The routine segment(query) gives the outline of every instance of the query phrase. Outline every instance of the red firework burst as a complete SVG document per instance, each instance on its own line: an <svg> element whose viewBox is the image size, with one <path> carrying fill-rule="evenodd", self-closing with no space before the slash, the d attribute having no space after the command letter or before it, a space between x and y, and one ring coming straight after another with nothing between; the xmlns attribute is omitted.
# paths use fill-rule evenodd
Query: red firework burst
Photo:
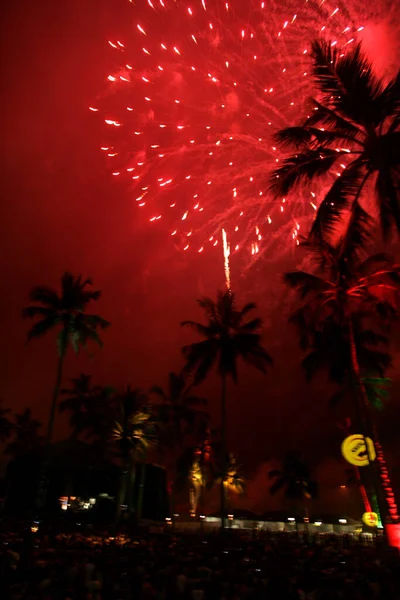
<svg viewBox="0 0 400 600"><path fill-rule="evenodd" d="M287 0L283 6L257 0L245 2L241 0L143 0L131 3L131 14L119 39L109 40L110 49L115 53L116 68L107 77L107 89L90 109L102 119L106 127L106 140L101 149L106 154L113 176L124 179L131 188L134 200L146 221L155 226L167 228L176 246L185 251L203 252L221 244L221 227L227 231L232 254L243 248L252 257L281 252L297 243L300 229L306 228L318 204L318 190L306 190L290 198L274 201L268 193L268 177L279 161L280 155L271 138L276 129L292 124L306 113L306 99L313 91L309 71L308 51L311 40L323 36L345 51L363 29L363 23L347 9L348 3L335 0Z"/></svg>

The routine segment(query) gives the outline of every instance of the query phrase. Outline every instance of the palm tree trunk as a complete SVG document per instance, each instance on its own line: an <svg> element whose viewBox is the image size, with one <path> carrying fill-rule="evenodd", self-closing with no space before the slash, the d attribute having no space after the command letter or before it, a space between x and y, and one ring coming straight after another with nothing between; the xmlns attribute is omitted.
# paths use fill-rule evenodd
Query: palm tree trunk
<svg viewBox="0 0 400 600"><path fill-rule="evenodd" d="M226 444L227 422L226 399L226 385L227 383L226 374L222 374L221 378L222 382L221 393L221 448L220 452L221 470L220 503L221 529L223 531L225 527L226 499L225 495L226 455Z"/></svg>
<svg viewBox="0 0 400 600"><path fill-rule="evenodd" d="M49 420L48 424L46 440L46 444L49 445L51 442L53 431L57 402L59 394L62 381L63 369L65 355L65 351L66 350L62 349L59 356L57 371L56 381L53 392L52 401Z"/></svg>
<svg viewBox="0 0 400 600"><path fill-rule="evenodd" d="M44 456L39 471L39 479L36 500L36 508L41 509L46 505L47 489L47 476L49 465L49 451L53 433L56 407L62 381L63 369L65 354L65 348L61 348L58 360L57 373L55 385L53 391L52 400L49 419L47 428L46 439L44 449Z"/></svg>
<svg viewBox="0 0 400 600"><path fill-rule="evenodd" d="M352 370L356 385L355 398L356 413L362 429L361 433L364 437L368 436L376 443L375 429L373 426L365 386L362 380L360 368L358 360L352 321L350 316L349 321L349 335L351 355ZM377 511L380 515L383 524L386 520L388 513L380 480L380 473L377 473L377 469L372 456L368 445L364 439L366 449L369 463L368 467L371 478L372 487L374 492L371 504L377 505Z"/></svg>
<svg viewBox="0 0 400 600"><path fill-rule="evenodd" d="M121 513L121 506L125 503L127 492L128 479L129 467L127 463L124 463L122 469L120 476L120 483L117 497L116 516L116 522L120 521Z"/></svg>
<svg viewBox="0 0 400 600"><path fill-rule="evenodd" d="M144 461L142 464L141 462L140 481L139 486L137 506L137 514L138 524L142 518L143 507L144 491L146 472L146 464Z"/></svg>
<svg viewBox="0 0 400 600"><path fill-rule="evenodd" d="M135 465L131 462L129 471L128 480L128 496L127 500L128 510L131 515L134 512L136 507L135 504L135 490L136 470Z"/></svg>

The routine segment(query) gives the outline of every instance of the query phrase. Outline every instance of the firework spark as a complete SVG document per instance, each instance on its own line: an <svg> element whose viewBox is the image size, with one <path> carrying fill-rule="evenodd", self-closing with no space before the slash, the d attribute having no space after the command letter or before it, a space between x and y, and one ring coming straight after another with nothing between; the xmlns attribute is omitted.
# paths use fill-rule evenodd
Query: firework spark
<svg viewBox="0 0 400 600"><path fill-rule="evenodd" d="M230 252L230 247L228 243L227 238L226 232L223 228L222 231L223 250L224 262L224 267L225 281L228 291L231 290L230 264L229 262Z"/></svg>
<svg viewBox="0 0 400 600"><path fill-rule="evenodd" d="M307 52L312 39L323 36L345 51L364 28L361 9L352 15L347 2L335 0L288 0L278 6L271 2L234 0L143 0L131 3L131 20L119 39L108 40L116 62L115 69L106 75L108 89L89 110L103 121L107 136L102 147L114 176L125 180L142 215L151 225L167 228L177 248L187 251L202 252L218 246L221 227L228 231L233 253L244 248L246 257L272 256L297 244L300 228L306 229L318 205L320 190L306 190L291 198L274 201L268 193L268 176L282 158L271 137L277 129L294 123L301 116L306 116L306 100L312 89Z"/></svg>

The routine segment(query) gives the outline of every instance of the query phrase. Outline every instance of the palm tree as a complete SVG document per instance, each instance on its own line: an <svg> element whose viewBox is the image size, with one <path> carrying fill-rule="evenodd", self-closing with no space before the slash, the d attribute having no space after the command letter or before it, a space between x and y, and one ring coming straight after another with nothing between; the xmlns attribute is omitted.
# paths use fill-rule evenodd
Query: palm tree
<svg viewBox="0 0 400 600"><path fill-rule="evenodd" d="M274 469L269 472L269 478L274 480L270 488L271 496L282 490L286 498L290 501L296 504L301 500L315 498L317 494L318 487L316 482L311 477L311 471L309 465L305 462L297 451L288 451L285 456L282 463L281 469Z"/></svg>
<svg viewBox="0 0 400 600"><path fill-rule="evenodd" d="M303 124L281 130L276 135L276 142L283 147L293 147L295 154L284 160L282 165L271 175L271 189L276 196L285 196L302 182L309 182L326 175L334 168L335 172L339 170L337 163L341 163L341 174L337 176L320 204L311 232L311 236L330 238L335 232L337 224L350 209L351 220L361 215L352 209L363 197L375 199L375 211L379 216L381 230L386 237L393 228L400 234L400 75L386 85L374 73L359 44L345 53L329 42L315 41L312 46L313 75L321 100L311 99L311 112Z"/></svg>
<svg viewBox="0 0 400 600"><path fill-rule="evenodd" d="M81 373L78 378L71 379L71 389L61 389L60 395L66 397L59 403L59 408L60 412L69 412L70 416L70 425L72 429L72 436L77 438L84 433L86 438L98 442L105 441L109 433L110 423L113 419L115 415L115 403L112 397L113 387L93 386L91 383L91 376Z"/></svg>
<svg viewBox="0 0 400 600"><path fill-rule="evenodd" d="M168 438L166 442L173 446L183 443L183 439L186 434L198 434L203 428L208 419L208 414L200 408L207 406L207 400L199 397L191 393L191 385L187 385L187 381L183 373L177 374L170 371L168 382L168 388L166 392L159 386L153 386L150 390L150 394L154 394L159 402L153 405L153 409L157 409L159 414L160 422Z"/></svg>
<svg viewBox="0 0 400 600"><path fill-rule="evenodd" d="M110 323L98 315L85 313L91 301L96 301L100 298L101 292L96 290L86 289L92 285L91 279L84 279L80 276L76 277L66 271L61 280L61 294L49 287L39 286L33 289L30 294L30 300L36 304L23 308L22 317L32 319L38 319L28 333L28 341L41 337L54 329L58 330L57 340L58 350L58 363L56 381L53 392L51 407L46 439L48 445L52 438L56 407L62 380L64 360L69 346L77 353L81 347L86 347L88 341L93 341L101 347L102 343L97 329L105 329Z"/></svg>
<svg viewBox="0 0 400 600"><path fill-rule="evenodd" d="M12 430L13 440L5 447L5 453L13 456L14 457L33 454L38 451L43 444L44 438L38 434L41 427L41 423L32 417L32 413L30 408L26 408L23 412L14 415L14 421L12 424Z"/></svg>
<svg viewBox="0 0 400 600"><path fill-rule="evenodd" d="M205 431L208 421L208 414L204 409L208 401L191 393L192 386L187 384L187 379L183 373L177 374L170 371L168 381L168 387L165 392L160 386L153 386L149 392L159 401L153 405L153 410L157 412L159 444L159 451L163 452L165 447L172 448L184 446L186 436L192 436L196 442ZM174 472L171 482L171 496L172 516L174 513L174 483L178 474Z"/></svg>
<svg viewBox="0 0 400 600"><path fill-rule="evenodd" d="M155 433L155 420L148 404L146 395L141 389L133 389L129 386L119 398L118 417L114 423L111 435L122 463L121 478L117 507L117 517L119 517L122 504L127 504L130 512L132 511L133 495L135 479L135 469L138 461L144 459L149 451L156 443L157 439ZM140 486L143 487L143 481Z"/></svg>
<svg viewBox="0 0 400 600"><path fill-rule="evenodd" d="M390 364L390 356L385 350L388 340L387 334L390 323L396 312L396 298L400 282L400 269L384 254L367 255L363 247L369 241L370 219L358 205L359 216L351 222L345 236L334 246L326 242L306 244L315 267L312 272L298 270L284 275L284 279L288 286L296 290L300 300L300 307L293 313L291 320L298 329L302 349L308 353L303 361L303 366L309 379L320 369L327 369L331 380L341 384L346 383L353 391L353 407L361 432L378 442L370 411L365 378L366 373L382 377ZM370 459L371 473L376 469Z"/></svg>
<svg viewBox="0 0 400 600"><path fill-rule="evenodd" d="M228 290L218 293L216 302L206 297L197 302L204 311L207 321L206 325L192 321L184 321L181 325L191 327L205 339L183 347L182 351L186 361L186 371L194 374L194 381L196 385L202 382L215 366L221 379L221 466L225 465L226 453L227 418L226 403L226 394L227 382L229 377L237 384L237 365L239 357L250 365L265 373L268 366L272 365L272 359L262 345L260 332L262 325L261 318L254 318L245 322L245 317L257 306L252 303L246 304L241 310L236 307L234 295ZM223 530L225 522L225 494L223 480L221 480L221 526Z"/></svg>
<svg viewBox="0 0 400 600"><path fill-rule="evenodd" d="M6 441L9 437L12 431L13 426L12 423L8 417L10 410L9 408L3 408L3 404L4 400L2 398L0 401L0 442Z"/></svg>

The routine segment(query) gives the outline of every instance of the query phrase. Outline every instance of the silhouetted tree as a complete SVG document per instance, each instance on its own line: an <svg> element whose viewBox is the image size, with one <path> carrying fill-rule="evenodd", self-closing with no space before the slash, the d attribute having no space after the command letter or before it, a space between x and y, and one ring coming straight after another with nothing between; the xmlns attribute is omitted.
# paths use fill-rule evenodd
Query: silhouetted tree
<svg viewBox="0 0 400 600"><path fill-rule="evenodd" d="M186 346L182 349L186 362L186 371L194 374L195 385L201 383L215 366L221 379L221 461L222 469L226 458L226 440L227 424L226 393L227 381L229 377L236 383L237 379L237 364L239 359L265 373L268 366L272 365L272 359L262 345L260 332L262 325L261 318L255 318L245 321L246 316L257 307L252 303L247 304L241 309L237 308L233 294L229 290L218 293L216 302L208 298L204 298L198 302L200 306L205 312L206 324L190 321L184 321L181 325L191 327L204 339ZM224 486L221 481L221 528L225 527L225 495Z"/></svg>
<svg viewBox="0 0 400 600"><path fill-rule="evenodd" d="M312 99L307 119L299 126L286 128L276 134L276 141L280 146L293 148L294 154L283 161L281 166L271 175L271 187L276 196L285 196L302 182L310 182L329 173L333 169L339 171L339 163L345 163L320 204L311 232L312 237L327 239L336 232L336 226L350 210L351 221L363 215L356 209L361 198L374 198L382 232L386 237L392 228L400 232L400 71L395 79L386 84L374 74L372 66L363 53L359 43L353 49L344 53L331 43L324 41L315 41L312 45L312 72L321 100Z"/></svg>
<svg viewBox="0 0 400 600"><path fill-rule="evenodd" d="M30 294L30 300L36 304L23 308L22 314L23 318L36 319L36 322L28 332L28 340L41 337L50 331L57 330L58 360L57 374L53 394L46 438L48 445L52 438L55 414L61 383L65 356L69 346L78 354L80 347L85 347L89 341L93 341L101 347L102 343L97 330L109 327L109 322L98 315L87 314L86 310L92 301L98 301L102 292L88 289L92 284L90 279L83 280L81 276L75 277L66 271L61 280L61 294L51 288L43 286L35 287Z"/></svg>
<svg viewBox="0 0 400 600"><path fill-rule="evenodd" d="M110 431L110 425L116 417L116 400L113 396L113 387L95 386L92 385L90 375L80 374L79 378L71 379L71 387L68 389L62 389L60 393L64 398L59 404L59 408L60 412L68 412L70 416L70 425L72 429L72 436L78 438L83 435L83 437L91 442L96 452L104 458L107 450L107 443Z"/></svg>
<svg viewBox="0 0 400 600"><path fill-rule="evenodd" d="M135 468L138 460L144 460L150 448L156 444L155 421L149 406L146 394L141 389L133 389L129 386L118 398L118 415L111 432L111 437L117 449L117 454L121 460L121 479L117 507L117 517L119 517L122 504L127 504L130 512L132 508L132 497L135 480ZM140 519L141 508L139 499L137 506ZM141 495L141 489L138 494Z"/></svg>
<svg viewBox="0 0 400 600"><path fill-rule="evenodd" d="M400 267L384 254L367 255L364 249L370 241L370 219L358 205L359 216L351 222L345 236L334 246L326 242L306 244L314 265L312 272L298 270L284 275L285 282L297 291L300 305L291 318L299 333L301 347L307 354L302 363L309 380L319 370L326 369L331 380L352 389L353 408L362 433L378 441L370 409L367 389L366 374L382 377L390 362L390 356L385 350L388 340L389 326L397 312L397 297L400 286ZM375 469L371 463L371 472Z"/></svg>

